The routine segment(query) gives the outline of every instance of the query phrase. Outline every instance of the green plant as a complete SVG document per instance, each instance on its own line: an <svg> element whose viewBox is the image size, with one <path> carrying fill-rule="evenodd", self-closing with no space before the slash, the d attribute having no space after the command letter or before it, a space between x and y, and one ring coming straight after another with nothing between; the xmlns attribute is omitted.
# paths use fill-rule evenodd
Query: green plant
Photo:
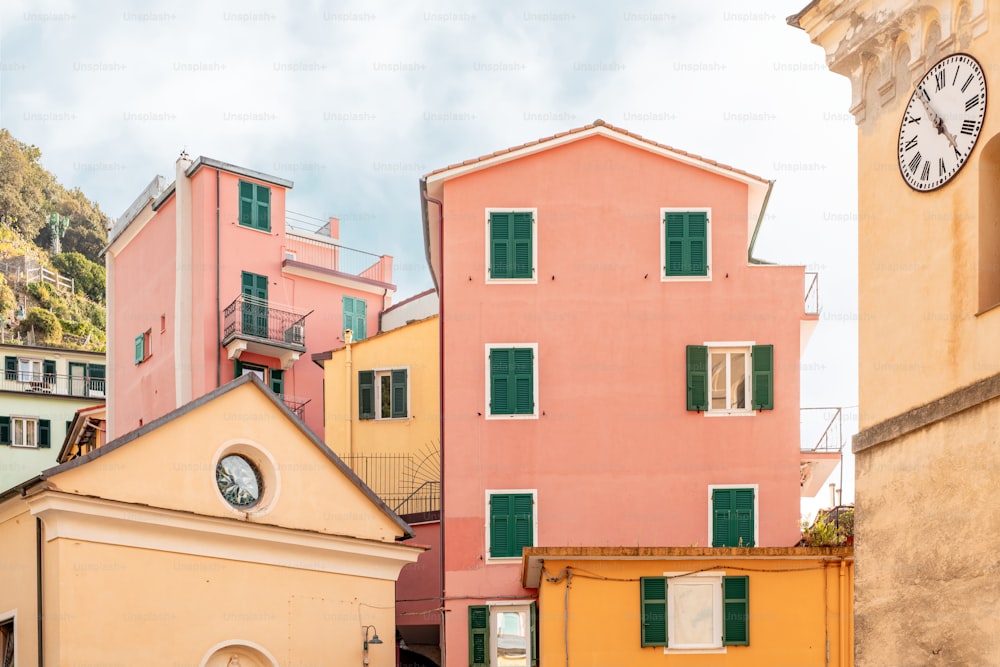
<svg viewBox="0 0 1000 667"><path fill-rule="evenodd" d="M807 522L803 521L801 525L802 533L802 542L807 546L842 546L853 543L854 525L854 511L853 507L842 509L835 509L820 513L811 525Z"/></svg>
<svg viewBox="0 0 1000 667"><path fill-rule="evenodd" d="M24 320L20 322L19 328L22 335L26 335L30 332L34 332L35 344L58 345L62 340L62 327L57 317L48 311L37 307L29 309Z"/></svg>

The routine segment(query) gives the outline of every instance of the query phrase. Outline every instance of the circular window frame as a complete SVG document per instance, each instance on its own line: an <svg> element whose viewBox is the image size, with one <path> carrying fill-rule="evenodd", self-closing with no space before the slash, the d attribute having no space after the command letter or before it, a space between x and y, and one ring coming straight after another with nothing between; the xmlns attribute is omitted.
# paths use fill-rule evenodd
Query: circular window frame
<svg viewBox="0 0 1000 667"><path fill-rule="evenodd" d="M224 443L216 452L212 460L210 481L217 499L232 515L243 518L267 515L274 506L280 494L281 481L277 462L269 452L257 443L245 440L235 440ZM233 455L243 457L256 471L261 491L257 501L252 505L243 508L232 505L225 497L219 487L217 479L217 472L220 462L227 457Z"/></svg>

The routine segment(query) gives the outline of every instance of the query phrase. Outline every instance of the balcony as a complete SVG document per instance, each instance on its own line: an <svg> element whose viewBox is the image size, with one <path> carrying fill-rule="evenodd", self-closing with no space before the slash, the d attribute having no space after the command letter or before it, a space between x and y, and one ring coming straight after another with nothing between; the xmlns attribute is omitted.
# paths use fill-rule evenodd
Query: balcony
<svg viewBox="0 0 1000 667"><path fill-rule="evenodd" d="M376 454L340 457L392 510L401 515L438 513L441 508L441 498L439 453L437 449L419 454Z"/></svg>
<svg viewBox="0 0 1000 667"><path fill-rule="evenodd" d="M800 422L803 444L800 450L800 480L801 496L810 498L816 495L826 480L841 461L844 442L842 430L842 408L802 408Z"/></svg>
<svg viewBox="0 0 1000 667"><path fill-rule="evenodd" d="M288 306L281 306L247 295L241 294L225 308L222 345L226 347L229 359L237 359L246 351L277 358L281 361L281 368L287 369L306 351L305 318L309 313L299 312Z"/></svg>
<svg viewBox="0 0 1000 667"><path fill-rule="evenodd" d="M287 395L281 395L280 397L282 401L300 420L304 420L305 416L305 406L312 400L307 398L303 398Z"/></svg>
<svg viewBox="0 0 1000 667"><path fill-rule="evenodd" d="M104 400L106 393L106 379L102 377L92 377L84 375L66 375L26 372L22 371L7 371L0 374L0 391L4 391L57 396L87 398L99 400Z"/></svg>
<svg viewBox="0 0 1000 667"><path fill-rule="evenodd" d="M318 235L288 230L285 236L285 257L282 265L285 272L294 275L299 275L331 283L380 294L387 288L394 290L395 286L391 284L392 276L392 256L378 255L346 247Z"/></svg>
<svg viewBox="0 0 1000 667"><path fill-rule="evenodd" d="M800 355L804 352L818 324L820 309L818 272L805 272L803 317L800 328Z"/></svg>

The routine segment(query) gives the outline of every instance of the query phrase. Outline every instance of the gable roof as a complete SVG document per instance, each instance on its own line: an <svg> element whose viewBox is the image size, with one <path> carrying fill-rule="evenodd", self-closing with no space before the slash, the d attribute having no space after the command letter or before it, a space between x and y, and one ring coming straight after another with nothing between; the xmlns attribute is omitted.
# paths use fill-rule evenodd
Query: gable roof
<svg viewBox="0 0 1000 667"><path fill-rule="evenodd" d="M141 427L79 457L45 470L36 477L0 494L0 502L38 482L47 480L52 477L100 458L185 415L229 392L248 383L254 384L261 393L331 461L371 502L397 525L405 536L399 539L413 538L415 534L410 526L404 521L369 487L272 392L262 382L255 374L247 374L228 383Z"/></svg>

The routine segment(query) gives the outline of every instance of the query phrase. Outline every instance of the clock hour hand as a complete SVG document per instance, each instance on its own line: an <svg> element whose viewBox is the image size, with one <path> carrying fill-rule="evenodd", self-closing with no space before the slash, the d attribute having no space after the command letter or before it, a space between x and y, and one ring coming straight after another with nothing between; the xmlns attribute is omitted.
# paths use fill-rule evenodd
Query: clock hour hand
<svg viewBox="0 0 1000 667"><path fill-rule="evenodd" d="M954 136L947 129L942 118L934 111L925 95L924 89L920 89L917 96L926 110L933 125L939 134L943 134L952 146L954 150L958 150L957 144Z"/></svg>

